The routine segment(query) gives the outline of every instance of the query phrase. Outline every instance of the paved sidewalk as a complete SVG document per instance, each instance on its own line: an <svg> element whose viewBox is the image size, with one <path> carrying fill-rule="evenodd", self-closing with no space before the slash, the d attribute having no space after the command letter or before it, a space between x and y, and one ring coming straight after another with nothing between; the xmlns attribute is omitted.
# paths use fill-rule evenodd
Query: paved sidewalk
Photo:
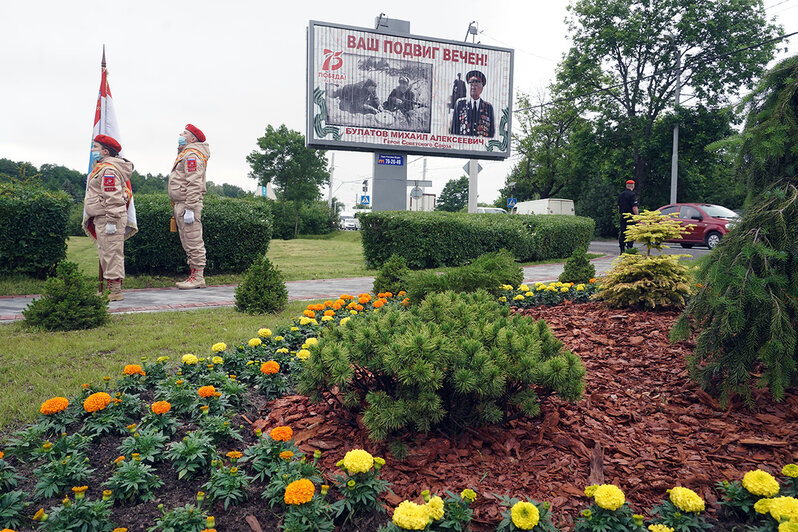
<svg viewBox="0 0 798 532"><path fill-rule="evenodd" d="M233 285L211 286L204 289L182 290L171 288L138 289L124 290L124 300L109 303L109 312L117 313L175 311L227 306L234 306L234 284ZM333 299L344 293L355 294L371 291L374 278L370 277L295 281L286 282L290 301ZM0 323L23 319L22 312L36 296L0 296ZM555 281L564 268L563 263L529 266L524 268L524 283L537 282ZM605 256L591 260L598 274L608 270L615 256Z"/></svg>

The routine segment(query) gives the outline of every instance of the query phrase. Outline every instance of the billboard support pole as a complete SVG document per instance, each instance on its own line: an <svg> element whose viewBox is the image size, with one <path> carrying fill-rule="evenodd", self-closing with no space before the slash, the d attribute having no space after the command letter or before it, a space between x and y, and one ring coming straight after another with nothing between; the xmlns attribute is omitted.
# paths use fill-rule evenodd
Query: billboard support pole
<svg viewBox="0 0 798 532"><path fill-rule="evenodd" d="M331 155L331 160L329 182L329 192L328 207L332 212L333 204L333 176L335 168L335 154L334 151Z"/></svg>
<svg viewBox="0 0 798 532"><path fill-rule="evenodd" d="M477 213L477 204L478 176L479 168L478 161L474 159L470 159L468 164L469 170L469 182L468 205L468 213Z"/></svg>

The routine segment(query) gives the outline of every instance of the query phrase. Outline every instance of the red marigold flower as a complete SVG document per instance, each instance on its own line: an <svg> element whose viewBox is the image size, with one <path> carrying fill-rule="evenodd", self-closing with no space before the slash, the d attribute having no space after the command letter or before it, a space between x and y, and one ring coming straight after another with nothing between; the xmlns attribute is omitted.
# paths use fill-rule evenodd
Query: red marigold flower
<svg viewBox="0 0 798 532"><path fill-rule="evenodd" d="M198 393L200 397L206 398L214 396L216 392L216 390L214 386L203 386L198 389Z"/></svg>
<svg viewBox="0 0 798 532"><path fill-rule="evenodd" d="M171 409L171 404L166 401L159 401L152 404L151 409L153 413L158 414L163 414L169 412Z"/></svg>
<svg viewBox="0 0 798 532"><path fill-rule="evenodd" d="M275 361L271 360L261 364L260 371L265 374L269 375L278 373L280 370L280 365Z"/></svg>
<svg viewBox="0 0 798 532"><path fill-rule="evenodd" d="M98 392L87 397L83 404L84 410L89 413L91 413L102 410L110 404L111 400L110 395L104 392Z"/></svg>
<svg viewBox="0 0 798 532"><path fill-rule="evenodd" d="M278 441L283 441L288 442L293 436L293 431L290 427L286 426L279 426L271 430L270 435L273 440Z"/></svg>
<svg viewBox="0 0 798 532"><path fill-rule="evenodd" d="M126 375L138 375L145 376L146 374L140 365L131 364L125 366L123 372Z"/></svg>
<svg viewBox="0 0 798 532"><path fill-rule="evenodd" d="M64 410L68 407L69 403L68 399L61 397L55 397L50 399L49 399L42 404L40 408L40 412L45 415L49 415L60 412Z"/></svg>
<svg viewBox="0 0 798 532"><path fill-rule="evenodd" d="M284 497L285 504L298 505L310 502L315 492L315 487L311 481L307 479L301 479L290 483L286 487Z"/></svg>

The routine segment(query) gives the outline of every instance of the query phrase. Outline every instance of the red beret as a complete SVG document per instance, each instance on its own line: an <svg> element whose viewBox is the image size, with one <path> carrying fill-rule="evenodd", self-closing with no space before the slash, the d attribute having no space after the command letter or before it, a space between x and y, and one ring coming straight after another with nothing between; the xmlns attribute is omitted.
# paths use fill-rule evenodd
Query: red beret
<svg viewBox="0 0 798 532"><path fill-rule="evenodd" d="M197 139L197 140L201 142L205 142L206 138L204 134L200 129L196 127L191 124L187 124L186 126L186 130L187 130L193 134Z"/></svg>
<svg viewBox="0 0 798 532"><path fill-rule="evenodd" d="M626 181L626 184L635 184L635 181L630 179Z"/></svg>
<svg viewBox="0 0 798 532"><path fill-rule="evenodd" d="M113 138L109 136L105 135L97 135L94 139L94 141L99 143L109 149L117 152L121 152L121 147L119 143Z"/></svg>

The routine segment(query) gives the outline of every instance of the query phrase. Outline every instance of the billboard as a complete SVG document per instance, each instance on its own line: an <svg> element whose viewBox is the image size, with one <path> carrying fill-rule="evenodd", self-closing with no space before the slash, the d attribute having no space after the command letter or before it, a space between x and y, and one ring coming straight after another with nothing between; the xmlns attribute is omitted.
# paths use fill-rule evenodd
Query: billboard
<svg viewBox="0 0 798 532"><path fill-rule="evenodd" d="M387 150L428 155L467 158L502 159L509 157L512 107L513 50L416 36L377 32L370 29L310 21L308 31L307 145L316 148L375 151Z"/></svg>

